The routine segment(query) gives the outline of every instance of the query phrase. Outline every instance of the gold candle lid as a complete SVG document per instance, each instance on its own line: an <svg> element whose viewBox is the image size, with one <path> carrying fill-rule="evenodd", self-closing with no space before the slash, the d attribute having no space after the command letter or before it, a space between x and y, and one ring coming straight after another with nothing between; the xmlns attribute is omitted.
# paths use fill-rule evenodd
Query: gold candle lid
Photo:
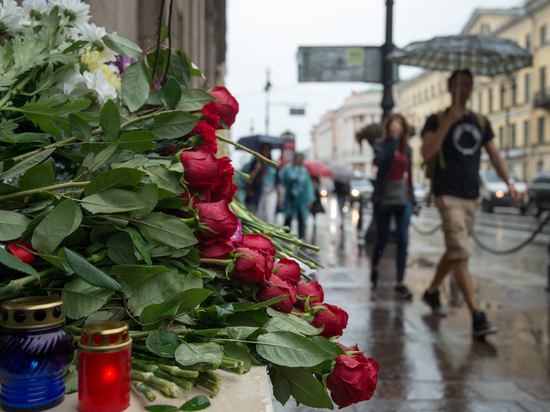
<svg viewBox="0 0 550 412"><path fill-rule="evenodd" d="M37 296L35 297L26 297L9 300L2 303L1 307L0 326L7 329L37 329L46 328L65 323L64 301L57 297L47 296Z"/></svg>
<svg viewBox="0 0 550 412"><path fill-rule="evenodd" d="M83 326L81 330L81 339L78 344L79 350L89 353L103 353L119 351L125 349L131 345L132 340L129 336L129 327L127 323L122 321L102 321Z"/></svg>

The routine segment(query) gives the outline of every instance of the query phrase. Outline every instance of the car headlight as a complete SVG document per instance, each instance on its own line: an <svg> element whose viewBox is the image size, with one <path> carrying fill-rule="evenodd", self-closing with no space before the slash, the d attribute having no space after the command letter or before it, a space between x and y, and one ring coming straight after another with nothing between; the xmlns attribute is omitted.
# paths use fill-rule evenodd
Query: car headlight
<svg viewBox="0 0 550 412"><path fill-rule="evenodd" d="M498 190L495 192L495 196L498 198L503 198L505 194L503 190Z"/></svg>
<svg viewBox="0 0 550 412"><path fill-rule="evenodd" d="M351 195L355 197L358 197L360 195L360 191L357 189L352 189L351 191Z"/></svg>
<svg viewBox="0 0 550 412"><path fill-rule="evenodd" d="M328 193L327 190L324 189L320 191L320 195L324 197L326 197Z"/></svg>

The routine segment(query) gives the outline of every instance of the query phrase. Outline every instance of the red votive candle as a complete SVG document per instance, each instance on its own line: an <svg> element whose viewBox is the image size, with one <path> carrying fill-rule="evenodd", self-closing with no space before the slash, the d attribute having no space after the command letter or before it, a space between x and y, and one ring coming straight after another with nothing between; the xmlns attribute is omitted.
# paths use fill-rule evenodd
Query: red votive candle
<svg viewBox="0 0 550 412"><path fill-rule="evenodd" d="M83 412L120 412L127 408L130 402L131 364L131 339L129 335L129 327L124 321L103 321L84 326L81 331L81 339L78 345L78 411Z"/></svg>

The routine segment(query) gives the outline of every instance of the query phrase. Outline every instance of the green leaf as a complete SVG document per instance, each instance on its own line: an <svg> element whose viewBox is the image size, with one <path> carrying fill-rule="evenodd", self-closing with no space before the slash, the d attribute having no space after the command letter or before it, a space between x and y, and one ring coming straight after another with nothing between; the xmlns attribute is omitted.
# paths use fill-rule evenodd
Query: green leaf
<svg viewBox="0 0 550 412"><path fill-rule="evenodd" d="M20 237L27 227L31 220L31 219L22 214L12 211L0 210L0 241L8 241L16 239Z"/></svg>
<svg viewBox="0 0 550 412"><path fill-rule="evenodd" d="M137 62L130 65L124 72L121 83L121 87L123 98L130 111L133 112L139 109L147 100L150 88L148 78L144 68L141 63Z"/></svg>
<svg viewBox="0 0 550 412"><path fill-rule="evenodd" d="M144 408L148 410L150 412L176 412L178 411L177 407L169 405L153 405L151 406L145 406Z"/></svg>
<svg viewBox="0 0 550 412"><path fill-rule="evenodd" d="M145 168L146 173L147 173L153 182L157 184L159 188L164 189L176 194L180 194L186 191L184 187L179 183L178 177L163 166L150 166Z"/></svg>
<svg viewBox="0 0 550 412"><path fill-rule="evenodd" d="M266 330L270 332L279 331L286 331L304 335L314 336L319 334L322 330L322 328L317 328L305 321L292 314L283 313L267 307L267 314L272 318L265 326Z"/></svg>
<svg viewBox="0 0 550 412"><path fill-rule="evenodd" d="M149 305L162 303L172 296L182 291L185 280L185 276L171 272L166 273L160 273L145 281L128 301L128 305L134 316L139 316L143 309Z"/></svg>
<svg viewBox="0 0 550 412"><path fill-rule="evenodd" d="M119 276L129 285L135 289L137 289L148 279L154 276L156 273L169 272L169 269L164 266L158 265L116 265L112 267L111 274L113 276Z"/></svg>
<svg viewBox="0 0 550 412"><path fill-rule="evenodd" d="M91 285L106 289L115 290L121 290L121 285L110 277L85 260L83 257L67 248L64 248L65 255L70 266L76 275Z"/></svg>
<svg viewBox="0 0 550 412"><path fill-rule="evenodd" d="M175 111L177 112L162 115L155 117L154 121L155 125L152 131L153 131L158 139L162 140L179 138L191 132L194 127L198 122L198 118L193 115L183 111Z"/></svg>
<svg viewBox="0 0 550 412"><path fill-rule="evenodd" d="M224 344L224 352L226 353L227 357L238 360L243 361L243 367L245 373L249 371L252 365L251 359L249 354L246 349L245 349L240 345L236 343L231 342Z"/></svg>
<svg viewBox="0 0 550 412"><path fill-rule="evenodd" d="M197 289L188 289L175 295L178 298L172 298L178 306L178 315L185 312L189 312L193 310L208 297L213 293L205 289L199 288ZM185 290L185 284L184 287Z"/></svg>
<svg viewBox="0 0 550 412"><path fill-rule="evenodd" d="M147 247L143 238L138 230L130 227L122 230L130 235L133 245L134 250L134 254L138 260L145 260L146 264L153 265Z"/></svg>
<svg viewBox="0 0 550 412"><path fill-rule="evenodd" d="M223 359L223 351L220 345L213 343L189 343L183 342L177 349L175 353L175 358L177 362L183 366L188 366L200 363L204 363L221 364Z"/></svg>
<svg viewBox="0 0 550 412"><path fill-rule="evenodd" d="M209 399L202 395L198 395L196 396L185 403L178 409L181 411L197 411L205 409L210 406L210 404Z"/></svg>
<svg viewBox="0 0 550 412"><path fill-rule="evenodd" d="M87 316L103 307L109 300L113 294L114 291L93 286L79 278L76 280L66 283L61 294L61 298L65 303L65 311L68 318L75 319L79 319Z"/></svg>
<svg viewBox="0 0 550 412"><path fill-rule="evenodd" d="M200 110L208 103L215 100L214 97L205 91L198 89L190 89L184 90L181 94L181 98L176 106L176 109L184 111L191 111Z"/></svg>
<svg viewBox="0 0 550 412"><path fill-rule="evenodd" d="M133 213L131 217L134 219L142 219L151 213L156 206L158 202L159 198L159 189L156 183L151 183L140 188L136 193L146 199L149 203L149 205Z"/></svg>
<svg viewBox="0 0 550 412"><path fill-rule="evenodd" d="M118 144L114 143L116 144L111 144L104 149L94 157L89 169L89 173L93 173L106 163L115 152L118 148Z"/></svg>
<svg viewBox="0 0 550 412"><path fill-rule="evenodd" d="M25 173L21 178L19 184L19 188L22 190L29 190L44 187L50 186L55 184L55 174L51 163L46 162L38 165L34 166Z"/></svg>
<svg viewBox="0 0 550 412"><path fill-rule="evenodd" d="M51 149L47 149L39 152L27 158L22 160L16 164L10 169L0 174L0 180L5 180L14 178L25 172L37 164L41 163L51 155L55 150L55 148Z"/></svg>
<svg viewBox="0 0 550 412"><path fill-rule="evenodd" d="M260 328L255 327L239 326L237 327L227 327L226 330L227 334L230 339L241 340L245 340L252 334L257 333Z"/></svg>
<svg viewBox="0 0 550 412"><path fill-rule="evenodd" d="M144 208L148 206L149 202L144 198L133 192L121 189L113 188L85 197L82 201L82 206L90 212L94 214L103 213L114 213L130 211Z"/></svg>
<svg viewBox="0 0 550 412"><path fill-rule="evenodd" d="M287 297L283 295L271 299L267 301L257 303L245 302L234 304L235 312L244 311L250 311L270 306L281 301Z"/></svg>
<svg viewBox="0 0 550 412"><path fill-rule="evenodd" d="M154 141L155 135L154 133L149 131L142 130L138 131L127 132L122 134L119 139L119 144L122 149L134 151L134 152L147 151L152 149L157 145Z"/></svg>
<svg viewBox="0 0 550 412"><path fill-rule="evenodd" d="M84 195L89 196L96 193L104 191L111 188L126 186L134 187L137 186L141 179L146 173L133 169L125 168L118 168L103 173L94 178L84 190Z"/></svg>
<svg viewBox="0 0 550 412"><path fill-rule="evenodd" d="M76 206L72 200L65 200L58 205L38 224L33 233L31 242L34 249L40 253L49 254L55 250L63 240L66 237L70 234L75 220Z"/></svg>
<svg viewBox="0 0 550 412"><path fill-rule="evenodd" d="M22 262L21 260L6 250L0 247L0 263L6 266L16 270L20 272L28 274L34 276L39 280L39 276L35 269L30 265Z"/></svg>
<svg viewBox="0 0 550 412"><path fill-rule="evenodd" d="M180 100L182 93L181 87L178 81L173 76L169 76L164 86L161 91L159 96L164 105L168 106L172 110Z"/></svg>
<svg viewBox="0 0 550 412"><path fill-rule="evenodd" d="M77 140L82 141L88 142L92 140L92 129L90 125L83 119L79 116L75 114L71 113L68 117L68 123L70 128L73 135Z"/></svg>
<svg viewBox="0 0 550 412"><path fill-rule="evenodd" d="M281 373L278 367L272 367L269 369L269 373L272 384L273 390L273 394L277 401L278 401L284 406L290 397L290 383L286 377Z"/></svg>
<svg viewBox="0 0 550 412"><path fill-rule="evenodd" d="M107 142L111 142L115 141L119 133L121 124L120 119L120 115L117 107L115 103L110 99L103 105L101 110L99 119L101 128L103 132L104 136L104 140Z"/></svg>
<svg viewBox="0 0 550 412"><path fill-rule="evenodd" d="M310 340L297 334L289 332L272 332L259 336L256 348L259 354L266 359L278 365L296 367L312 367L321 363L331 356Z"/></svg>
<svg viewBox="0 0 550 412"><path fill-rule="evenodd" d="M146 341L146 345L149 350L159 356L164 357L173 357L176 350L180 344L178 335L174 333L163 330L156 330L149 335Z"/></svg>
<svg viewBox="0 0 550 412"><path fill-rule="evenodd" d="M113 236L108 240L106 244L108 248L107 254L111 260L118 264L124 265L128 265L137 264L139 261L134 252L134 247L131 236L125 232L120 232Z"/></svg>
<svg viewBox="0 0 550 412"><path fill-rule="evenodd" d="M175 76L178 81L184 88L188 87L190 80L190 66L188 61L187 56L183 51L179 50L171 51L170 67L170 71L171 75Z"/></svg>
<svg viewBox="0 0 550 412"><path fill-rule="evenodd" d="M107 34L101 38L106 46L121 55L131 57L137 59L141 58L143 52L141 48L136 44L130 40L124 37L120 36L116 34Z"/></svg>
<svg viewBox="0 0 550 412"><path fill-rule="evenodd" d="M326 389L320 381L314 377L312 373L300 368L295 368L277 367L289 382L291 394L297 402L313 408L322 408L333 409L334 406L328 394Z"/></svg>
<svg viewBox="0 0 550 412"><path fill-rule="evenodd" d="M149 241L161 245L167 246L176 249L184 248L192 245L198 242L189 227L178 218L161 213L152 213L144 219L132 222L140 229L142 235Z"/></svg>
<svg viewBox="0 0 550 412"><path fill-rule="evenodd" d="M75 365L71 365L68 370L70 371L65 375L64 379L65 389L65 394L73 393L78 391L78 370L77 370Z"/></svg>

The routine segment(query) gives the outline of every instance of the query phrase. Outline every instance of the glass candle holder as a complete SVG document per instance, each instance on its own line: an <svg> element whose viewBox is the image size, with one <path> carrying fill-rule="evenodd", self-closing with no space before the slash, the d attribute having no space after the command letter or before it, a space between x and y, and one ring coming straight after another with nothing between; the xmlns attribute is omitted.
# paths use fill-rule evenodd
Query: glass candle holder
<svg viewBox="0 0 550 412"><path fill-rule="evenodd" d="M60 404L64 399L65 388L63 372L70 364L74 354L74 342L71 334L64 326L65 322L64 303L60 298L43 296L45 297L28 297L15 299L2 303L0 311L0 371L1 383L0 406L6 411L30 412L48 409Z"/></svg>
<svg viewBox="0 0 550 412"><path fill-rule="evenodd" d="M86 325L81 330L81 339L78 345L78 411L83 412L120 412L127 408L130 402L131 364L131 344L132 340L129 336L129 326L123 321L105 321Z"/></svg>

